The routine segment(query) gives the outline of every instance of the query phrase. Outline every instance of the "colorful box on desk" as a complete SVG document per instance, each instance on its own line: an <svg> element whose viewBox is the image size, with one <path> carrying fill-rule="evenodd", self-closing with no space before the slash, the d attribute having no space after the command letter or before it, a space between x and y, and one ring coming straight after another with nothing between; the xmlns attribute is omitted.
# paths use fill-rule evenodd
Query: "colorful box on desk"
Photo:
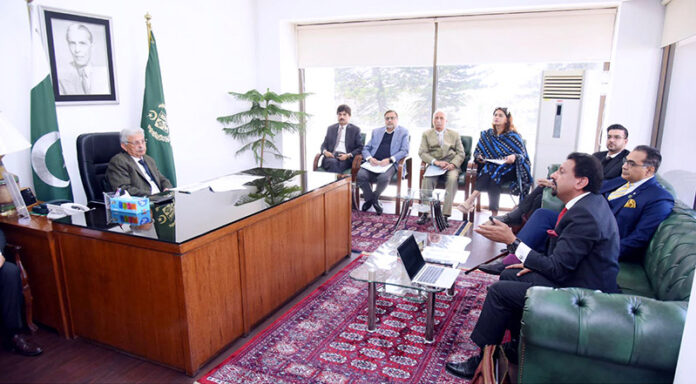
<svg viewBox="0 0 696 384"><path fill-rule="evenodd" d="M111 221L115 223L122 224L141 225L146 224L152 222L152 218L149 210L139 214L125 212L111 211Z"/></svg>
<svg viewBox="0 0 696 384"><path fill-rule="evenodd" d="M150 208L149 199L146 197L121 196L117 197L111 197L109 203L109 207L113 214L121 213L129 215L138 215L149 212Z"/></svg>

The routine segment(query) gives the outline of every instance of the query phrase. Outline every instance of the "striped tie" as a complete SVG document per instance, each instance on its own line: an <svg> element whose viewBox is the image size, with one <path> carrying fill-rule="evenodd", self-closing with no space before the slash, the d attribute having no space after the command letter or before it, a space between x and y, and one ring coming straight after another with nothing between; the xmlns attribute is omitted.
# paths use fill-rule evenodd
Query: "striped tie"
<svg viewBox="0 0 696 384"><path fill-rule="evenodd" d="M620 197L624 196L631 187L633 185L629 182L627 182L627 183L618 188L611 193L608 198L610 201Z"/></svg>

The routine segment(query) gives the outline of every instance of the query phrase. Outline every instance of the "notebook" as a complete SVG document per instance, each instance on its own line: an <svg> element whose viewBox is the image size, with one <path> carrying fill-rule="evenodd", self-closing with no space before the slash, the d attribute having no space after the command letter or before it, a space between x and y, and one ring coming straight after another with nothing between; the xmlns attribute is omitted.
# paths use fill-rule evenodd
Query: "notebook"
<svg viewBox="0 0 696 384"><path fill-rule="evenodd" d="M430 264L426 264L414 236L410 235L398 248L398 253L401 258L412 283L420 284L426 286L448 289L452 287L460 271L459 269Z"/></svg>

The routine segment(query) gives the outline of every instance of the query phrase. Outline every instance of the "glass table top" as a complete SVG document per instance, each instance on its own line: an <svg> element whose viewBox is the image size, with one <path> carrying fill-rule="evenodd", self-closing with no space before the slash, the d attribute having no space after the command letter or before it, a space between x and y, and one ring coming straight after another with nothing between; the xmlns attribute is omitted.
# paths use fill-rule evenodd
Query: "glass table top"
<svg viewBox="0 0 696 384"><path fill-rule="evenodd" d="M423 254L427 262L429 257L437 257L441 263L456 266L465 262L469 254L465 249L472 240L468 237L419 232L407 230L396 231L393 236L372 253L364 263L349 274L351 278L359 281L380 283L427 292L439 292L443 289L412 284L404 266L397 252L397 247L412 234L422 249ZM459 258L446 263L449 258Z"/></svg>
<svg viewBox="0 0 696 384"><path fill-rule="evenodd" d="M208 187L188 193L176 192L164 192L150 197L151 202L150 211L152 222L144 225L116 224L108 221L104 203L91 202L87 205L93 210L84 213L80 213L53 221L60 223L79 226L93 229L149 238L172 243L182 243L296 198L320 188L341 180L340 175L330 173L266 168L255 168L237 173L234 175L252 175L261 177L243 185L244 189L221 192L214 192Z"/></svg>

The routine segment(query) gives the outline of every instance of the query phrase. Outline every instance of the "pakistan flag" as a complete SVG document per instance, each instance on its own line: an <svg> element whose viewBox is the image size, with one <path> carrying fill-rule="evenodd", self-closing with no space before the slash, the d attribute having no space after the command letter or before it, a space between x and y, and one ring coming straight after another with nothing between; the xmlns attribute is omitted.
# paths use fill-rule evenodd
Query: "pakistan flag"
<svg viewBox="0 0 696 384"><path fill-rule="evenodd" d="M168 124L157 49L154 34L149 31L149 55L146 69L144 98L142 114L141 126L145 133L145 137L147 140L147 154L153 158L162 174L169 179L174 187L177 185L175 168L170 140Z"/></svg>
<svg viewBox="0 0 696 384"><path fill-rule="evenodd" d="M31 162L33 174L34 188L38 199L44 201L59 199L73 200L69 177L64 162L56 113L55 101L48 63L41 44L38 13L34 5L29 3L31 35L32 63L32 87L30 95L30 126L32 147L31 152Z"/></svg>

